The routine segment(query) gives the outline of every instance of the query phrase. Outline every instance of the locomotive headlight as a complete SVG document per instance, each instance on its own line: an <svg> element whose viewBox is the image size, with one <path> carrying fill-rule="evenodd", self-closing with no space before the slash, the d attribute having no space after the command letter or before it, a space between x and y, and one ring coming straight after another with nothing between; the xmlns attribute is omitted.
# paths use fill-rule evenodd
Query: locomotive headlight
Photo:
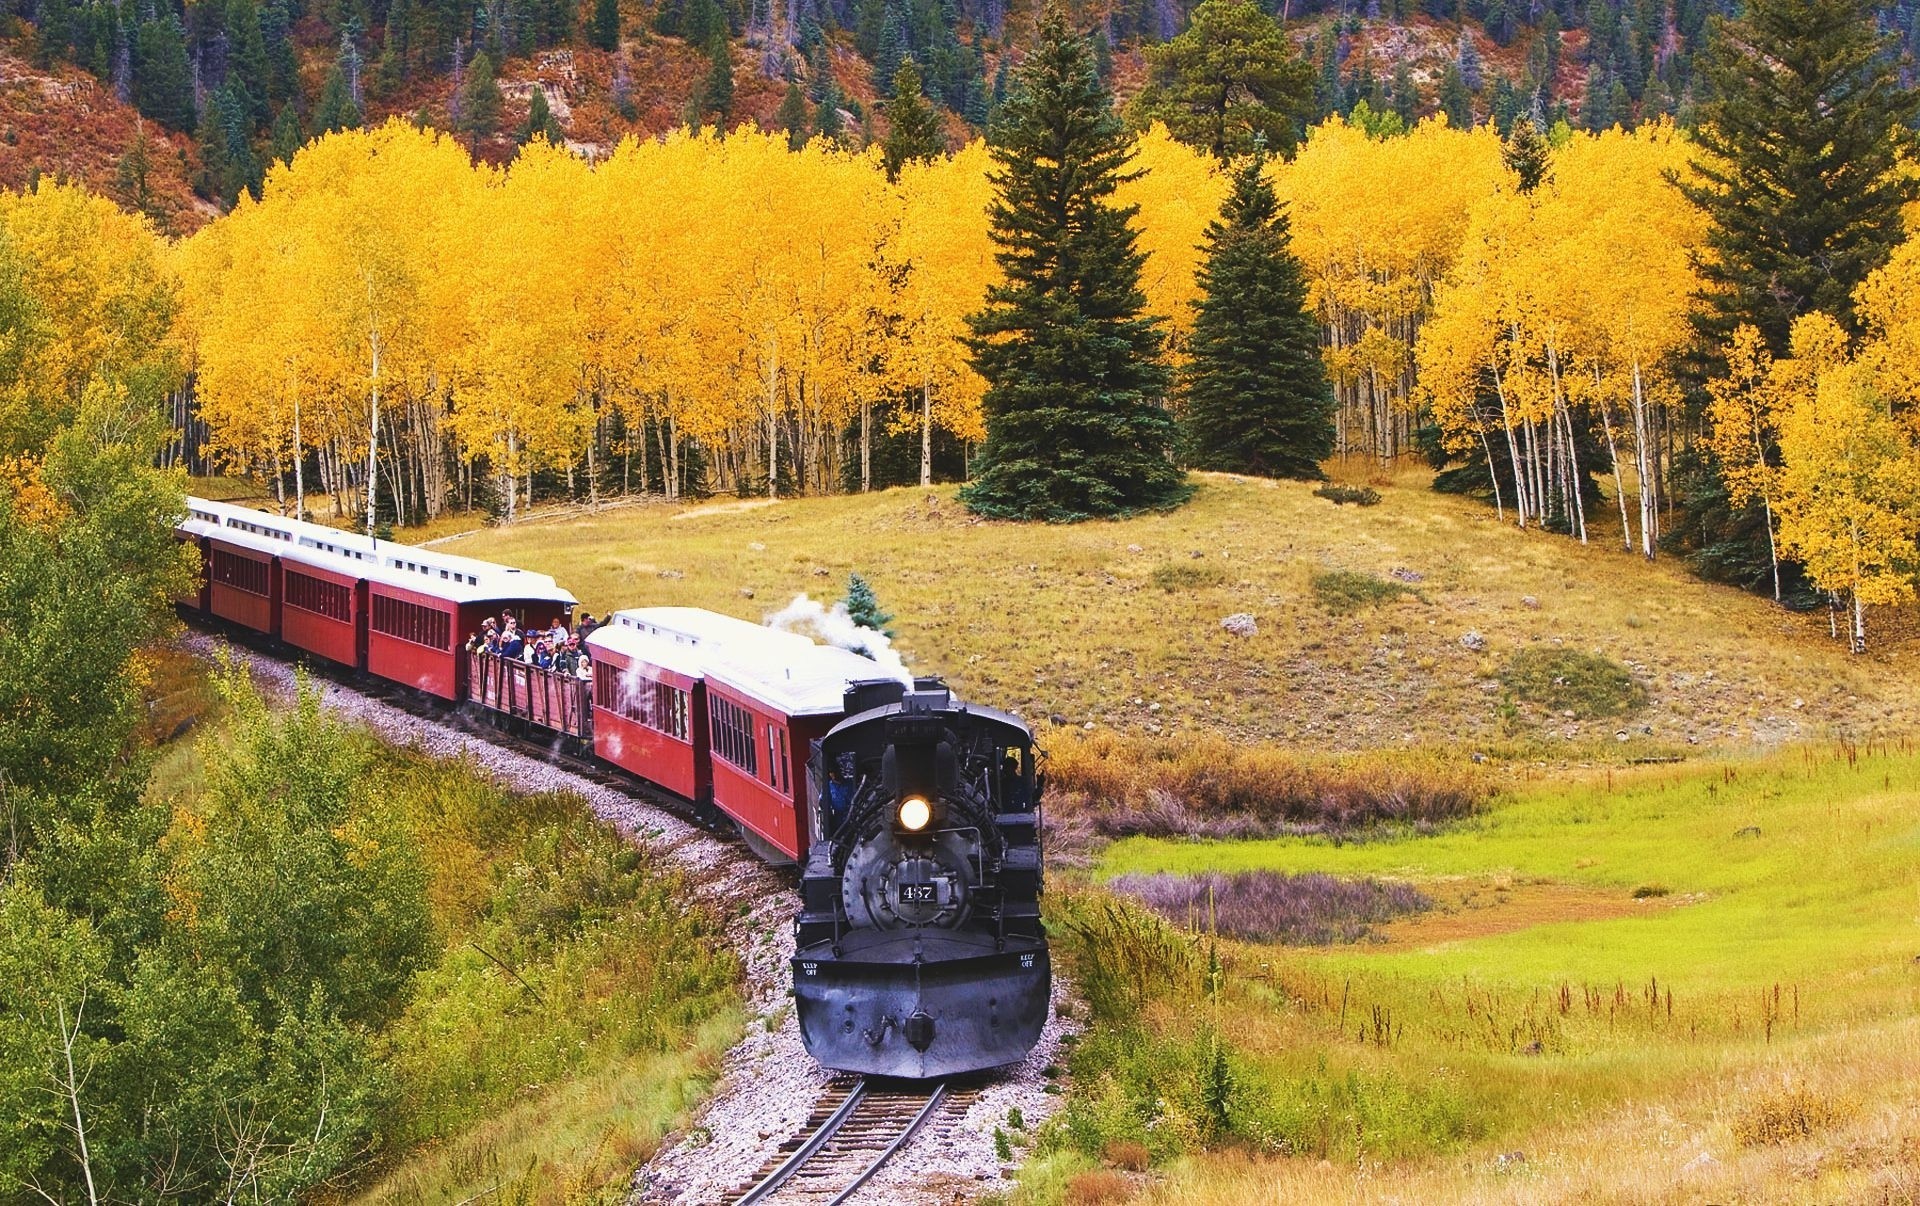
<svg viewBox="0 0 1920 1206"><path fill-rule="evenodd" d="M925 798L916 795L908 797L901 802L898 813L898 819L902 828L910 832L920 832L930 823L932 816L931 806Z"/></svg>

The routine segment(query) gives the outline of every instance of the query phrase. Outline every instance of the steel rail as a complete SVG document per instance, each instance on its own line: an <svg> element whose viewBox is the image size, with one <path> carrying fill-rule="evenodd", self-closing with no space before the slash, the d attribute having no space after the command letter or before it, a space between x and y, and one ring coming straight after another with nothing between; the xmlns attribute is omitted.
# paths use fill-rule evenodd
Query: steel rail
<svg viewBox="0 0 1920 1206"><path fill-rule="evenodd" d="M927 1101L908 1124L898 1137L871 1162L848 1187L831 1201L830 1206L839 1206L847 1201L874 1176L887 1161L912 1138L943 1101L947 1093L947 1084L941 1083L934 1088Z"/></svg>
<svg viewBox="0 0 1920 1206"><path fill-rule="evenodd" d="M733 1206L752 1206L768 1197L782 1186L824 1147L851 1116L866 1093L867 1084L864 1078L855 1084L846 1098L835 1110L789 1158L735 1201Z"/></svg>

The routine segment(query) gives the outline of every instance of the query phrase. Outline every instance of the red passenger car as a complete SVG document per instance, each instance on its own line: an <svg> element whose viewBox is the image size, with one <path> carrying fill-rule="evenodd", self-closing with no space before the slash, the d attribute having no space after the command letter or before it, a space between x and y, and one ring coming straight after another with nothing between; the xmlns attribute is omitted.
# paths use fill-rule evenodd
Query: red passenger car
<svg viewBox="0 0 1920 1206"><path fill-rule="evenodd" d="M844 715L844 694L850 685L890 677L877 664L861 655L761 628L762 642L733 644L706 670L714 804L738 822L748 845L763 858L776 863L797 861L814 837L806 769L812 742L823 737ZM799 640L795 647L766 638L782 636Z"/></svg>
<svg viewBox="0 0 1920 1206"><path fill-rule="evenodd" d="M570 619L575 599L548 576L491 563L353 535L331 528L201 499L188 499L189 516L178 528L181 536L199 541L204 557L203 611L334 661L452 701L465 698L468 663L463 644L488 616L514 615L523 626L547 627Z"/></svg>
<svg viewBox="0 0 1920 1206"><path fill-rule="evenodd" d="M697 640L683 633L664 632L646 617L665 612L687 612L693 609L660 608L618 612L590 635L586 643L594 669L594 751L602 759L691 801L709 802L711 789L703 661L705 651Z"/></svg>

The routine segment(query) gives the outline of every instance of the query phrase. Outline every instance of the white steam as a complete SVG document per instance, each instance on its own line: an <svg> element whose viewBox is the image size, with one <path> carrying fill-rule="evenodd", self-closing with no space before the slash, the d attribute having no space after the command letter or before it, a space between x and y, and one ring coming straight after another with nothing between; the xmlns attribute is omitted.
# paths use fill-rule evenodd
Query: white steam
<svg viewBox="0 0 1920 1206"><path fill-rule="evenodd" d="M802 591L785 607L765 617L765 625L775 629L808 635L824 643L861 654L873 660L881 674L911 683L911 676L888 636L881 632L858 625L851 618L844 602L834 602L829 609Z"/></svg>

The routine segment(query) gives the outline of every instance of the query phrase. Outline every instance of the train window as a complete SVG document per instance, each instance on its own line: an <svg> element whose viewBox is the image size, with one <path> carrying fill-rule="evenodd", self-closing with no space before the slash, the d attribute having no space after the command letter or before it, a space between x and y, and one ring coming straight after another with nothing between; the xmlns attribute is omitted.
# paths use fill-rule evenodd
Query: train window
<svg viewBox="0 0 1920 1206"><path fill-rule="evenodd" d="M267 563L253 560L222 549L214 549L211 561L212 580L216 583L228 586L243 592L265 597L270 595L270 571Z"/></svg>
<svg viewBox="0 0 1920 1206"><path fill-rule="evenodd" d="M753 776L758 777L757 745L753 735L752 716L746 709L730 700L716 695L710 697L710 738L714 755Z"/></svg>
<svg viewBox="0 0 1920 1206"><path fill-rule="evenodd" d="M372 631L443 651L451 649L451 622L447 613L415 603L379 596L373 599L371 622Z"/></svg>
<svg viewBox="0 0 1920 1206"><path fill-rule="evenodd" d="M790 789L790 779L781 739L781 730L775 724L767 724L766 729L768 756L768 782L778 790L785 791Z"/></svg>
<svg viewBox="0 0 1920 1206"><path fill-rule="evenodd" d="M346 586L288 569L284 575L284 601L286 606L316 614L332 620L346 622L351 620L351 592Z"/></svg>

